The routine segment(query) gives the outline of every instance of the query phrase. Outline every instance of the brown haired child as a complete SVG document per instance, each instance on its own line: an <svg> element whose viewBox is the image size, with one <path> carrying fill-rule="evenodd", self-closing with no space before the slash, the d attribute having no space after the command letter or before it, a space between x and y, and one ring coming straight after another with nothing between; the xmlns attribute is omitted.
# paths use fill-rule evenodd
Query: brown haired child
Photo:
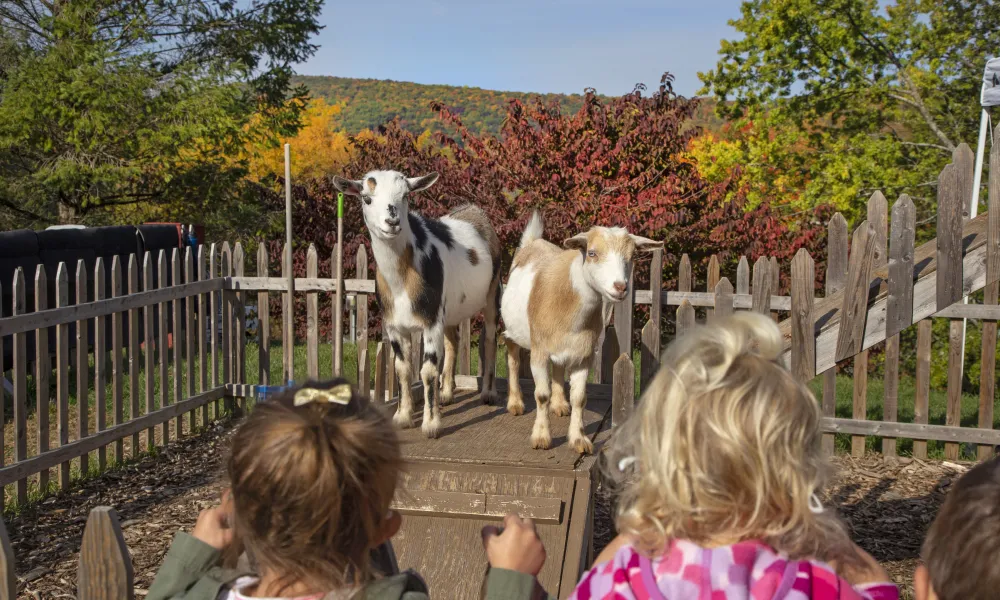
<svg viewBox="0 0 1000 600"><path fill-rule="evenodd" d="M192 534L178 533L146 599L235 600L254 598L339 599L343 598L427 600L429 591L416 573L405 572L391 577L372 572L371 552L394 535L401 525L400 515L389 509L403 464L397 432L382 413L341 379L326 385L307 384L258 405L235 434L227 468L231 487L220 506L202 512ZM535 576L544 561L544 548L529 522L508 518L509 531L483 536L493 568L490 572L492 597L516 600L535 588ZM221 567L222 555L237 555L243 549L256 567L256 573Z"/></svg>
<svg viewBox="0 0 1000 600"><path fill-rule="evenodd" d="M996 564L996 557L1000 549L1000 458L994 458L974 467L957 482L940 509L924 541L922 552L922 565L917 568L914 580L916 600L986 600L1000 597L1000 568Z"/></svg>

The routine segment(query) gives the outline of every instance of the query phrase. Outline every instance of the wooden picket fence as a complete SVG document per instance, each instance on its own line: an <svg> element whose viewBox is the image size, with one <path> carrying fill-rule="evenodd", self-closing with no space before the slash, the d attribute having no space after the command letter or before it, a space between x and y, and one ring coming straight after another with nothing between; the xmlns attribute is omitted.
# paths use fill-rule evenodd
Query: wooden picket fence
<svg viewBox="0 0 1000 600"><path fill-rule="evenodd" d="M928 440L944 441L946 458L959 458L961 443L976 444L982 459L1000 444L1000 431L993 429L1000 260L1000 176L989 178L988 212L970 219L966 209L973 179L973 155L963 144L938 179L937 239L915 247L916 213L913 202L903 195L890 210L883 194L873 194L864 219L849 238L847 222L839 213L829 223L824 298L815 298L815 260L801 249L789 266L790 295L780 295L779 266L775 258L739 259L733 281L723 276L720 257L710 257L702 279L704 291L696 291L692 261L680 258L676 290L663 290L663 251L652 252L649 289L633 289L616 308L602 347L595 354L592 391L612 396L612 424L631 414L637 395L657 370L664 331L679 337L696 325L698 309L710 320L744 309L772 315L785 338L785 363L802 381L823 377L824 445L832 453L834 433L852 435L852 453L864 453L866 435L883 437L883 454L894 455L898 437L914 439L913 455L926 458ZM284 252L280 277L271 276L265 244L258 244L256 277L246 275L243 245L224 244L143 256L115 257L111 264L76 265L74 288L70 287L70 266L60 263L55 279L55 306L49 306L44 266L35 273L33 313L25 307L26 274L18 271L13 281L13 313L0 319L0 341L13 347L12 426L0 432L0 487L12 486L17 504L27 503L32 484L42 492L70 486L71 460L82 473L99 471L227 415L239 415L262 386L293 380L295 340L288 287L289 251ZM305 351L307 376L318 377L321 344L334 345L332 373L341 375L341 336L320 340L320 294L357 297L357 374L360 390L385 403L397 397L399 384L420 387L417 381L397 382L388 344L380 341L369 356L368 295L376 293L363 246L359 251L352 279L319 278L317 249L308 248L306 277L294 279L294 294L305 294L307 325ZM960 427L963 319L981 319L983 326L978 427ZM932 317L950 319L947 419L944 425L928 424ZM900 332L917 325L915 418L913 423L898 422ZM885 343L885 386L882 421L867 420L868 350ZM282 293L282 380L271 382L271 318L268 299L271 293ZM835 366L853 361L853 417L835 417ZM480 378L471 370L472 332L468 321L460 327L456 384L461 388L477 388ZM257 382L247 382L246 306L257 303ZM99 578L101 559L84 561L81 554L80 597L131 597L83 593ZM637 350L633 348L634 304L650 305ZM11 562L0 564L0 599L13 578ZM75 361L75 397L95 400L70 404L70 367ZM983 305L964 304L962 298L985 288ZM1000 148L992 151L989 172L1000 174ZM29 379L35 390L34 422L29 422ZM35 356L27 356L25 340L36 335ZM87 293L88 271L96 282L111 281ZM69 354L69 335L76 329L75 357ZM55 348L49 348L48 330L54 330ZM417 342L413 359L419 365L421 349ZM638 350L638 389L633 351ZM14 436L9 450L5 445L4 434ZM48 415L54 405L55 432ZM93 345L84 337L92 326Z"/></svg>

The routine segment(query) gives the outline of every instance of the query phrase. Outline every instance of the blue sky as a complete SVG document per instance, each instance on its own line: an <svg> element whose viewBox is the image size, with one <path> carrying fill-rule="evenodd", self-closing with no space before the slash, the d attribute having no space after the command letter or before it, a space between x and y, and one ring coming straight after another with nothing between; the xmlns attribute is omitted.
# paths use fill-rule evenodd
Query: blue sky
<svg viewBox="0 0 1000 600"><path fill-rule="evenodd" d="M734 31L726 22L739 16L740 0L509 0L505 2L478 0L327 0L320 22L326 27L315 39L320 48L312 59L295 67L300 74L329 75L469 86L509 91L580 93L587 86L607 95L627 94L638 81L655 88L664 70L675 74L675 91L692 96L701 86L696 74L715 66L721 38L734 38Z"/></svg>

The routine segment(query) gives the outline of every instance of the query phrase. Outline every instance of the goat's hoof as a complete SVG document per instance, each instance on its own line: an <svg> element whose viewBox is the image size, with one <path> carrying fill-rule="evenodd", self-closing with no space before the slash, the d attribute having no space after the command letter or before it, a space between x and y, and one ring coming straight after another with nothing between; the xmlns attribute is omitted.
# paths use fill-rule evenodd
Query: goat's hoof
<svg viewBox="0 0 1000 600"><path fill-rule="evenodd" d="M413 421L412 414L403 413L398 410L393 417L393 422L396 427L402 429L407 429L413 427Z"/></svg>
<svg viewBox="0 0 1000 600"><path fill-rule="evenodd" d="M549 449L551 445L551 434L541 434L537 435L533 434L531 440L533 450L534 449Z"/></svg>
<svg viewBox="0 0 1000 600"><path fill-rule="evenodd" d="M590 439L584 436L581 436L570 443L579 454L593 454L593 445Z"/></svg>
<svg viewBox="0 0 1000 600"><path fill-rule="evenodd" d="M423 422L421 428L426 437L430 439L437 438L441 427L441 421L439 416Z"/></svg>
<svg viewBox="0 0 1000 600"><path fill-rule="evenodd" d="M483 404L489 406L496 405L499 399L498 395L495 391L489 390L485 390L480 393L480 398Z"/></svg>
<svg viewBox="0 0 1000 600"><path fill-rule="evenodd" d="M551 414L561 417L569 416L571 411L568 403L564 399L561 401L552 400L550 403L550 410Z"/></svg>
<svg viewBox="0 0 1000 600"><path fill-rule="evenodd" d="M507 410L510 414L515 416L519 416L524 414L525 407L522 401L513 402L509 401L507 405Z"/></svg>
<svg viewBox="0 0 1000 600"><path fill-rule="evenodd" d="M448 392L442 391L439 400L439 406L446 406L452 403L454 399L454 395L453 392Z"/></svg>

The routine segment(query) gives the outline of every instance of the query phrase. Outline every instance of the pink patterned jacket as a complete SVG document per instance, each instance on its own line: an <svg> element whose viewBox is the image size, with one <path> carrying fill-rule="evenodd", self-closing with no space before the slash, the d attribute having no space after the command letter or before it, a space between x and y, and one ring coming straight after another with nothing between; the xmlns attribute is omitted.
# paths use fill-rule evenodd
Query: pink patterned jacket
<svg viewBox="0 0 1000 600"><path fill-rule="evenodd" d="M666 553L650 561L629 544L619 549L611 561L595 565L581 580L569 600L899 600L899 589L890 582L854 587L836 575L831 567L818 561L790 561L762 543L753 541L741 542L731 546L707 549L683 540L671 542Z"/></svg>

